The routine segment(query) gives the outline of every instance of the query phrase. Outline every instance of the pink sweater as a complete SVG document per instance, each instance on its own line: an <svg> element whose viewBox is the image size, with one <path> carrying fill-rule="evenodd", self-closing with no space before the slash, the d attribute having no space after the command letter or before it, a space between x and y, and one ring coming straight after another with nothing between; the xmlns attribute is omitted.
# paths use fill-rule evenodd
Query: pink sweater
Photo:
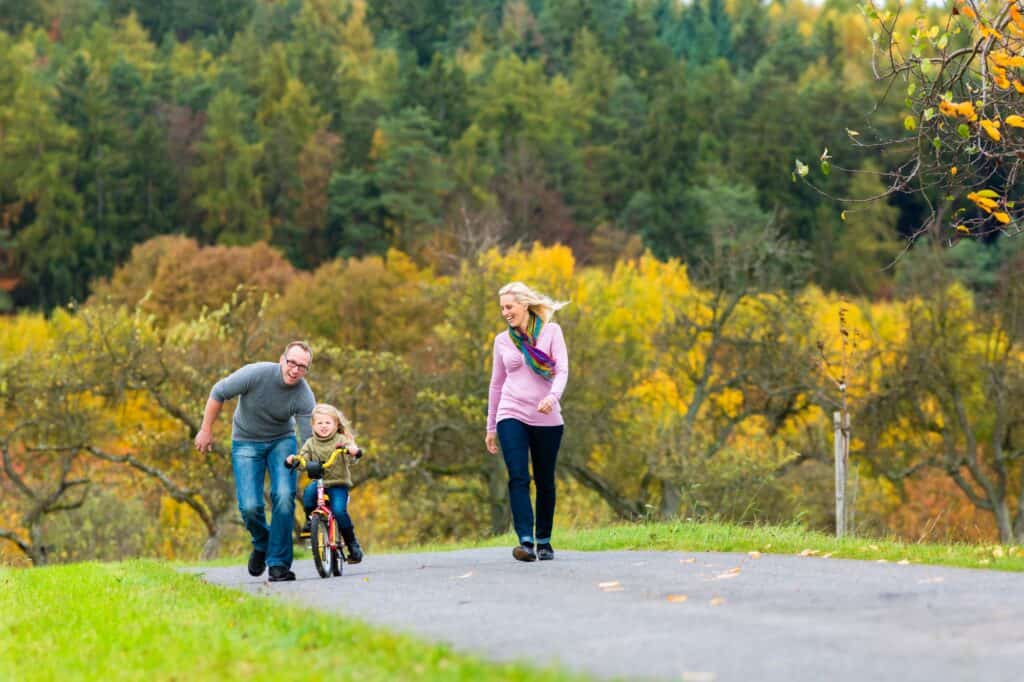
<svg viewBox="0 0 1024 682"><path fill-rule="evenodd" d="M557 426L563 424L559 402L568 380L568 355L562 331L557 323L550 322L542 326L536 346L555 361L554 379L549 381L538 375L526 364L522 354L515 346L507 330L497 335L494 340L492 373L490 383L487 425L487 432L495 432L498 420L513 418L526 424L536 426ZM557 401L548 415L538 411L537 407L541 400L550 395Z"/></svg>

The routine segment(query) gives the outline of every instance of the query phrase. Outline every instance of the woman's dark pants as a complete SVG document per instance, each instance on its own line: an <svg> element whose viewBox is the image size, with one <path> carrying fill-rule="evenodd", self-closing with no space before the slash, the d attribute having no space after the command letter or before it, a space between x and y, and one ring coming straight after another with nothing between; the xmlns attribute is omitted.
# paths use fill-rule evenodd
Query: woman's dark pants
<svg viewBox="0 0 1024 682"><path fill-rule="evenodd" d="M556 500L555 468L564 426L529 426L515 419L503 419L497 425L497 432L509 477L509 496L514 528L520 542L550 543L554 512ZM536 493L536 528L534 533L534 512L530 497L530 464L531 460Z"/></svg>

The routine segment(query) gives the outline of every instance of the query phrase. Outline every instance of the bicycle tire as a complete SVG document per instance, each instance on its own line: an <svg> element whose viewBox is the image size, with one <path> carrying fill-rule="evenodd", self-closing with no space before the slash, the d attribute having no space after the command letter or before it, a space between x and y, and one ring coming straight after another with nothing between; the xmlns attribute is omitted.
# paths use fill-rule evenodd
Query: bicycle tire
<svg viewBox="0 0 1024 682"><path fill-rule="evenodd" d="M332 522L335 540L335 545L330 548L330 566L331 576L339 577L343 574L344 559L342 555L338 530L336 520Z"/></svg>
<svg viewBox="0 0 1024 682"><path fill-rule="evenodd" d="M327 522L321 514L313 513L311 520L311 549L316 570L322 579L330 576L331 572L330 562L332 553Z"/></svg>

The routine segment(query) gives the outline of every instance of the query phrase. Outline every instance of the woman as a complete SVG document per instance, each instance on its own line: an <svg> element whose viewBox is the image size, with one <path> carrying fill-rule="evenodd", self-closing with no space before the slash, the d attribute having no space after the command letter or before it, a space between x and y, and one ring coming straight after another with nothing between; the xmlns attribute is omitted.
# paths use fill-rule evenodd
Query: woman
<svg viewBox="0 0 1024 682"><path fill-rule="evenodd" d="M560 409L560 400L568 379L568 356L563 335L559 325L551 321L553 313L568 303L555 301L532 290L521 282L511 282L499 290L501 313L510 328L495 336L485 444L491 454L497 454L499 441L509 475L509 496L514 527L520 544L513 551L513 557L520 561L549 560L555 558L551 543L552 524L556 498L555 483L555 466L564 427ZM530 459L536 488L536 534L534 530L534 512L530 497Z"/></svg>

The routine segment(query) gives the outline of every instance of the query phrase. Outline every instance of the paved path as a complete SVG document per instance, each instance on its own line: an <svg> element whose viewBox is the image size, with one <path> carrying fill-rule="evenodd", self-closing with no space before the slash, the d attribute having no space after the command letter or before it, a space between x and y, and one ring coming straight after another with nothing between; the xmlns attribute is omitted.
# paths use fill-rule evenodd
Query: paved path
<svg viewBox="0 0 1024 682"><path fill-rule="evenodd" d="M509 548L490 548L427 554L368 555L363 564L346 567L343 578L319 579L308 558L295 566L299 581L273 584L249 577L244 567L203 569L207 581L349 615L497 660L532 660L559 664L603 678L686 680L706 682L882 681L920 682L1020 680L1024 674L1024 574L792 556L663 552L558 552L555 561L524 564L512 560Z"/></svg>

